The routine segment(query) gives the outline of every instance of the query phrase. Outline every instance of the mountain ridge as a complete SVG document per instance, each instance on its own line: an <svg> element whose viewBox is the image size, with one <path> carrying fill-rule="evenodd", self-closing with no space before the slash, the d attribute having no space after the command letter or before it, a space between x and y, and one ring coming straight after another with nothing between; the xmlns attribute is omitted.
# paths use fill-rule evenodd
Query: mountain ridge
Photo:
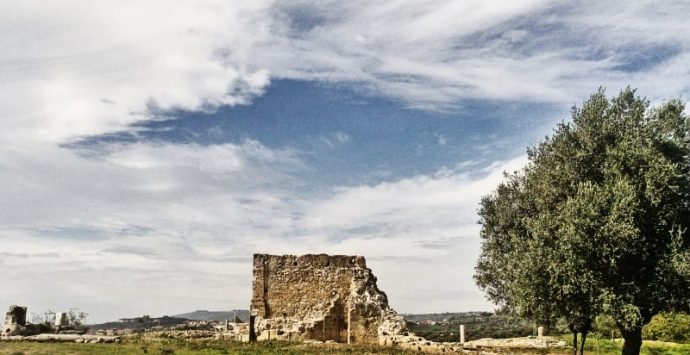
<svg viewBox="0 0 690 355"><path fill-rule="evenodd" d="M247 322L249 319L249 310L244 310L234 309L236 310L224 311L196 310L191 312L178 314L171 316L177 318L184 318L192 320L203 321L222 321L227 319L234 322L235 315L244 322Z"/></svg>

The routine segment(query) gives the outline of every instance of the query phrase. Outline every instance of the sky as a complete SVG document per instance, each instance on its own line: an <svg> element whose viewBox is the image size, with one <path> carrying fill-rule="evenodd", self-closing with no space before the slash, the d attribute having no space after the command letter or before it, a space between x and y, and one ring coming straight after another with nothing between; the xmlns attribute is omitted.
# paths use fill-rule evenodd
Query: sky
<svg viewBox="0 0 690 355"><path fill-rule="evenodd" d="M35 313L76 308L89 314L90 323L148 314L159 317L199 309L247 309L250 299L252 253L294 254L315 253L364 255L395 310L405 313L493 310L471 277L480 247L477 207L480 200L501 181L503 172L520 169L526 162L526 148L538 142L601 85L610 97L630 84L655 105L673 97L686 100L690 91L690 3L683 1L494 1L472 0L374 1L105 1L69 0L57 2L0 0L0 308L19 303Z"/></svg>

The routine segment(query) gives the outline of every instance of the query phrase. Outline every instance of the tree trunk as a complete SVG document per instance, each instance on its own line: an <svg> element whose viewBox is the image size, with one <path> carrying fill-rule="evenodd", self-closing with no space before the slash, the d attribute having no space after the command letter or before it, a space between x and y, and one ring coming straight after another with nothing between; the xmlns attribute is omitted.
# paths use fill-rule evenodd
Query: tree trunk
<svg viewBox="0 0 690 355"><path fill-rule="evenodd" d="M622 351L622 355L639 355L642 343L642 330L641 328L633 330L626 330L620 326L621 333L624 339L624 343Z"/></svg>
<svg viewBox="0 0 690 355"><path fill-rule="evenodd" d="M584 350L586 339L588 332L583 330L581 336L581 343L579 355L584 355Z"/></svg>

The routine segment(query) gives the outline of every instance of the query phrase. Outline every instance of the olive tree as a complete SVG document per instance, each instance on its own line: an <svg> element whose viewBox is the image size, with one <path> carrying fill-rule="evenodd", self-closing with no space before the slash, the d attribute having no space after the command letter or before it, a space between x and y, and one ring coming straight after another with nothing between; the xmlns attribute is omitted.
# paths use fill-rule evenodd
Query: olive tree
<svg viewBox="0 0 690 355"><path fill-rule="evenodd" d="M581 332L583 336L581 350L593 319L600 313L612 316L625 340L622 354L639 354L642 328L656 314L663 311L688 309L690 293L690 231L690 122L680 101L670 101L654 109L632 89L628 88L609 101L601 89L590 97L580 108L572 108L572 121L559 124L552 135L528 151L529 162L525 168L506 177L493 193L483 198L479 210L481 229L482 249L474 278L490 299L544 324L560 318L567 320L574 334Z"/></svg>

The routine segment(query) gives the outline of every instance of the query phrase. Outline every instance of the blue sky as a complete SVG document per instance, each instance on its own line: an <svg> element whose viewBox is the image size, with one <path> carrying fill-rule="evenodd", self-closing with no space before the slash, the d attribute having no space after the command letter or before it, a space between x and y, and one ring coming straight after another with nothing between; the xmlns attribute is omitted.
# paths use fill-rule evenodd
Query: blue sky
<svg viewBox="0 0 690 355"><path fill-rule="evenodd" d="M246 2L70 1L53 4L32 1L0 3L0 185L0 266L13 272L1 274L0 305L27 304L33 312L77 307L89 313L93 322L143 314L162 315L198 309L248 308L252 252L365 254L394 308L402 312L492 310L471 279L479 247L476 203L499 182L503 171L518 169L526 163L525 148L537 142L601 85L612 94L630 84L655 103L687 95L690 88L690 26L683 16L690 8L682 1L641 1L623 6L613 1L554 2L537 0L516 2L450 1L258 1Z"/></svg>
<svg viewBox="0 0 690 355"><path fill-rule="evenodd" d="M152 142L210 146L227 143L238 144L248 140L256 140L269 149L292 150L306 166L297 174L312 189L316 187L327 190L339 185L375 184L407 176L432 173L455 164L471 162L475 165L484 165L497 160L508 159L523 152L527 144L537 141L537 134L548 133L556 118L561 119L567 111L557 105L545 103L510 101L496 102L474 99L459 101L458 107L442 112L411 109L398 101L361 92L355 87L294 80L277 80L270 84L263 95L254 99L250 105L220 107L212 112L176 111L162 113L167 119L136 124L144 130L133 134L126 132L91 137L72 143L71 147L91 148L116 142ZM530 120L518 120L514 117L530 116Z"/></svg>

